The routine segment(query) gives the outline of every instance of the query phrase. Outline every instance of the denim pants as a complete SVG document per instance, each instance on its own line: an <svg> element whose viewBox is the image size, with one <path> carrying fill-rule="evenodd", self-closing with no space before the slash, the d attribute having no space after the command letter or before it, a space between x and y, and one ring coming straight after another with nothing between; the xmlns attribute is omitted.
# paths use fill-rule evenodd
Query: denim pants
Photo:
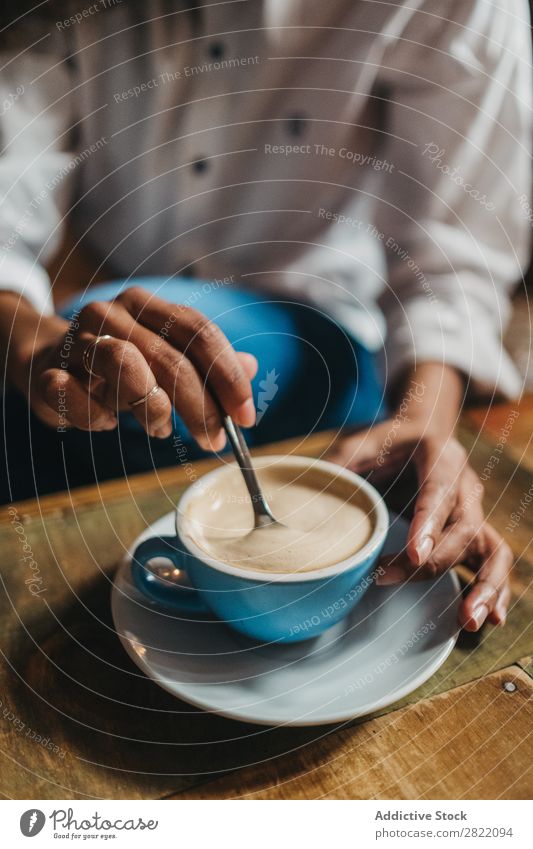
<svg viewBox="0 0 533 849"><path fill-rule="evenodd" d="M171 303L191 305L218 324L236 350L252 353L260 365L252 386L257 412L257 424L245 433L251 446L295 436L305 436L317 430L354 428L382 419L383 393L373 355L328 317L312 306L269 298L237 287L231 281L205 281L180 278L169 279L153 277L113 282L95 286L69 303L61 312L64 317L74 319L83 306L94 300L111 300L128 286L139 285ZM192 439L186 427L177 414L173 415L173 434L165 440L149 438L130 413L119 414L119 428L111 432L91 433L74 430L60 432L43 424L32 414L24 400L12 390L4 395L2 474L2 503L144 471L194 460L206 455Z"/></svg>

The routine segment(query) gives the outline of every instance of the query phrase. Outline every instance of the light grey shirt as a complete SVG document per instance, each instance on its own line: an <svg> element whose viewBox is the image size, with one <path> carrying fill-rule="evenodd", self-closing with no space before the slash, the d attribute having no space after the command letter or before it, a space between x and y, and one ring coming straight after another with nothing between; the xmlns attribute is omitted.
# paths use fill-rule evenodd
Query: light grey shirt
<svg viewBox="0 0 533 849"><path fill-rule="evenodd" d="M27 26L31 48L5 50L1 57L0 286L21 292L45 313L53 309L46 263L58 247L67 217L81 240L119 276L191 274L206 279L227 277L239 284L312 303L334 317L373 351L381 348L388 381L408 365L427 360L444 361L462 370L480 388L518 395L521 381L500 340L509 309L509 295L527 260L533 214L530 207L531 62L526 0L373 1L369 0L236 0L202 3L196 12L178 3L101 0L43 28Z"/></svg>

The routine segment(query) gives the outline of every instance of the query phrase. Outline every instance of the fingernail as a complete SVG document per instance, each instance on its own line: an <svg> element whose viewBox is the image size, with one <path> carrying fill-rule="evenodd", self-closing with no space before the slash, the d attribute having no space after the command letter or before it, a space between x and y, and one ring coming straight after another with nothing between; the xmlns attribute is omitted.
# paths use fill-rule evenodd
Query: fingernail
<svg viewBox="0 0 533 849"><path fill-rule="evenodd" d="M256 420L256 412L253 400L249 399L240 406L236 412L235 418L239 424L245 427L250 427L254 425Z"/></svg>
<svg viewBox="0 0 533 849"><path fill-rule="evenodd" d="M111 417L107 417L100 420L97 420L94 424L95 429L104 430L112 430L117 426L118 422L116 417L112 416Z"/></svg>
<svg viewBox="0 0 533 849"><path fill-rule="evenodd" d="M220 429L216 436L210 440L210 448L214 451L221 451L225 447L226 443L226 435L224 430Z"/></svg>
<svg viewBox="0 0 533 849"><path fill-rule="evenodd" d="M384 573L378 575L376 579L376 584L381 586L394 585L405 581L408 575L404 567L392 565L387 568Z"/></svg>
<svg viewBox="0 0 533 849"><path fill-rule="evenodd" d="M171 423L168 423L163 426L159 428L157 428L150 432L150 436L161 439L169 437L172 432L172 427Z"/></svg>
<svg viewBox="0 0 533 849"><path fill-rule="evenodd" d="M251 379L256 376L258 369L258 364L257 360L255 356L247 352L241 352L240 357L246 360L250 374Z"/></svg>
<svg viewBox="0 0 533 849"><path fill-rule="evenodd" d="M431 554L433 550L434 546L434 540L428 536L424 536L420 541L415 547L417 558L417 565L421 565L425 563Z"/></svg>
<svg viewBox="0 0 533 849"><path fill-rule="evenodd" d="M212 451L211 446L207 437L205 436L198 436L197 435L196 440L199 446L205 451Z"/></svg>
<svg viewBox="0 0 533 849"><path fill-rule="evenodd" d="M482 603L474 607L471 615L471 619L473 620L476 625L476 628L479 629L486 619L489 611L486 604Z"/></svg>

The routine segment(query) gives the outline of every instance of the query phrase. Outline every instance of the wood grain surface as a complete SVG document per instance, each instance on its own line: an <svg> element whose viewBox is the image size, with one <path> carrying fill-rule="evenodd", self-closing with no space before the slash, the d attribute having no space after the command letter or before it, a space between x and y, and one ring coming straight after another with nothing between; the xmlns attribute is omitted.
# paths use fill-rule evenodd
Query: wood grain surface
<svg viewBox="0 0 533 849"><path fill-rule="evenodd" d="M332 735L309 748L268 762L259 768L250 768L173 797L184 799L440 799L530 799L533 791L533 762L531 758L531 737L533 733L533 680L516 665L413 705Z"/></svg>
<svg viewBox="0 0 533 849"><path fill-rule="evenodd" d="M360 785L347 773L347 794L396 793L405 775L405 793L432 794L455 797L459 786L467 793L466 773L449 771L449 763L461 759L455 741L456 723L463 724L466 713L450 709L458 692L475 716L482 699L486 699L486 718L496 712L493 728L508 718L514 741L522 734L522 746L489 781L471 791L477 795L499 793L526 792L526 760L533 761L531 742L519 717L505 713L513 703L526 712L527 658L533 655L533 596L531 592L533 509L525 509L513 531L504 531L524 494L532 486L530 443L524 453L524 426L514 428L500 449L500 424L487 426L466 415L459 434L480 474L494 456L486 481L486 505L492 521L508 537L518 561L513 580L513 604L506 629L484 628L479 635L464 635L446 663L429 682L380 717L371 718L347 728L275 729L241 724L192 709L159 689L130 662L116 637L110 616L109 595L116 563L139 532L172 507L187 481L182 469L171 469L22 503L0 510L1 591L0 603L0 793L9 798L156 798L173 796L232 772L232 781L241 770L265 777L275 757L295 763L321 763L322 746L346 734L359 734L370 763L374 722L379 722L380 734L390 728L389 747L400 746L404 754L395 761L383 759L384 750L376 742L374 782ZM429 771L432 784L423 784L421 756L414 741L410 757L407 731L395 738L392 721L409 714L400 710L407 705L418 705L411 716L442 717L434 737L424 738L426 746L449 745L449 760L437 759ZM482 774L492 762L484 730L472 731L460 744L471 748L470 769ZM512 666L521 683L517 697L490 700L501 671ZM298 453L319 456L329 442L328 434L321 434L298 446ZM307 792L300 774L297 793L313 795L317 788L311 781ZM293 443L263 449L260 453L291 451ZM531 427L531 407L522 414ZM405 491L399 500L409 504L410 495ZM419 769L415 782L410 767Z"/></svg>
<svg viewBox="0 0 533 849"><path fill-rule="evenodd" d="M475 431L482 433L495 445L505 447L509 457L533 473L533 395L527 394L519 401L474 408L465 413L465 419Z"/></svg>

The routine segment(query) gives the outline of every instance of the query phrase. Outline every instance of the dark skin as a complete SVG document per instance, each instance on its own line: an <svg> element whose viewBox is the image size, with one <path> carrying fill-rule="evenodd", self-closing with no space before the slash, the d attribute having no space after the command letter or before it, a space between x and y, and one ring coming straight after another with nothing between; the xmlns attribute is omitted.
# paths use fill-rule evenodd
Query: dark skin
<svg viewBox="0 0 533 849"><path fill-rule="evenodd" d="M130 408L149 435L164 438L171 434L171 408L175 407L199 444L206 450L221 450L225 443L220 411L220 405L242 426L249 427L256 421L251 385L257 366L254 356L235 352L220 329L195 309L169 303L137 287L132 287L111 302L97 302L87 305L81 312L75 329L58 316L40 319L30 305L11 293L0 295L1 320L0 333L5 339L11 322L13 328L9 344L8 377L26 396L34 412L47 424L58 426L58 397L66 398L67 425L86 430L109 430L117 426L116 412L129 409L131 403L146 395L157 383L161 389L143 404ZM99 378L89 377L83 363L83 352L99 335L113 337L99 342L91 351L90 367ZM66 356L68 368L60 367Z"/></svg>
<svg viewBox="0 0 533 849"><path fill-rule="evenodd" d="M235 352L220 329L195 309L173 305L135 286L111 302L99 302L83 308L75 331L59 316L41 318L29 303L14 293L0 292L0 350L6 361L7 377L27 398L36 415L52 426L58 426L59 398L67 399L68 426L92 430L112 429L117 426L116 413L147 394L157 382L162 389L132 411L149 435L164 438L171 434L171 407L175 407L202 448L218 452L226 445L220 410L226 410L241 426L250 427L255 421L251 382L258 368L254 356ZM394 584L406 580L434 577L460 562L468 564L476 577L460 606L460 624L468 631L477 631L486 620L503 626L511 597L509 579L513 561L509 546L483 516L481 481L468 463L466 452L454 437L454 429L465 393L462 378L455 369L430 362L421 364L404 377L404 386L390 419L359 433L342 435L330 451L329 459L386 484L411 465L416 469L418 488L406 551L384 561L380 584ZM83 352L97 336L110 334L93 349L90 366L101 378L90 378L83 367ZM68 352L68 368L62 368L64 345L68 334L75 339Z"/></svg>

